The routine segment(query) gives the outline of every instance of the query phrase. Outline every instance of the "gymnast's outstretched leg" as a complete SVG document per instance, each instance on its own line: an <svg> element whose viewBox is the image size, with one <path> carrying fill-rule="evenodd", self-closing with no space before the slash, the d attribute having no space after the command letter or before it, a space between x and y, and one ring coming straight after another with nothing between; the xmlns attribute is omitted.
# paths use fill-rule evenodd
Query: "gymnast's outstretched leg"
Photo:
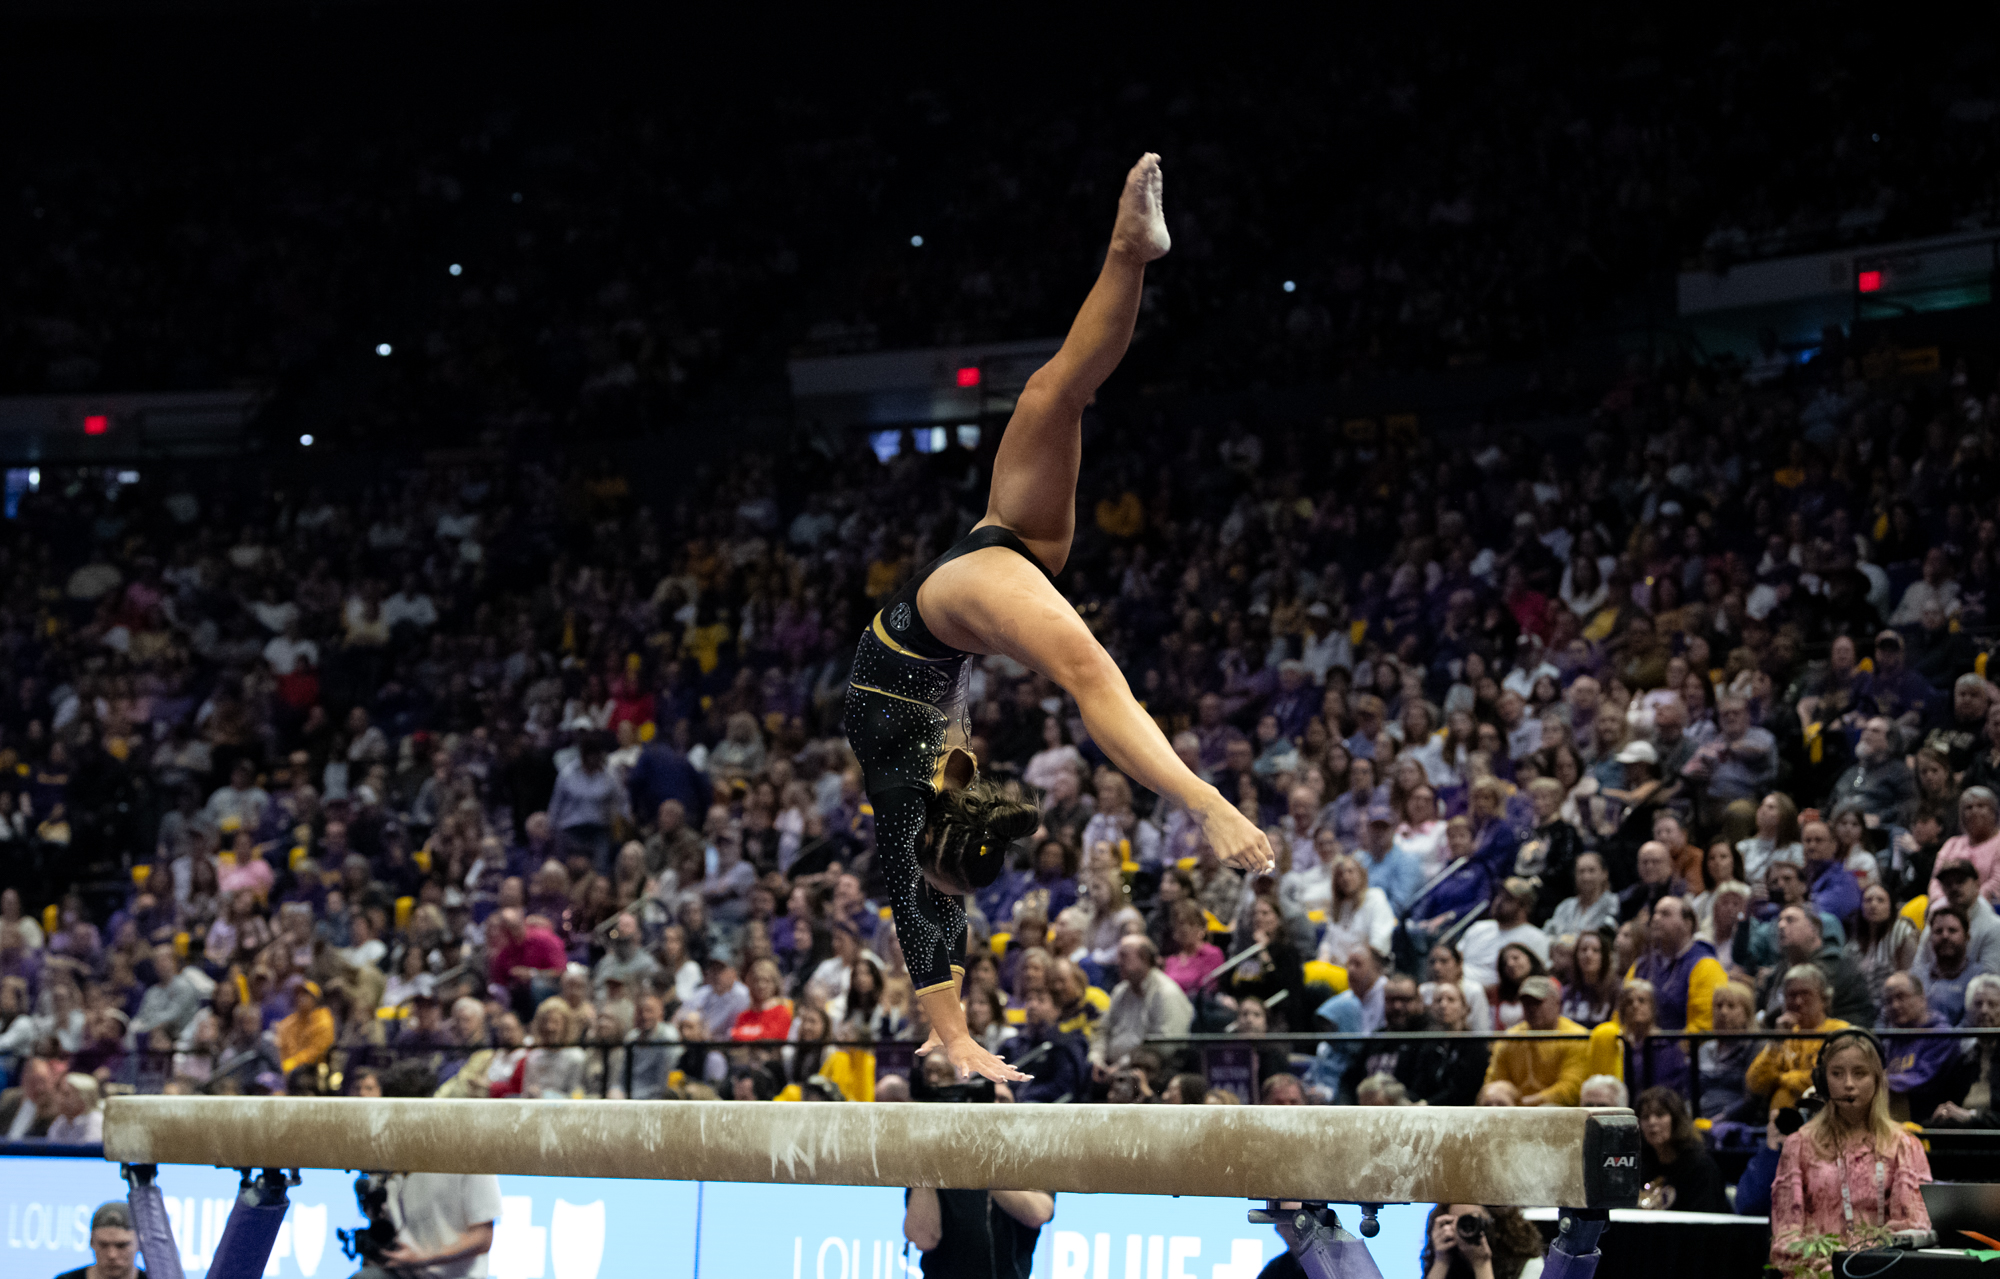
<svg viewBox="0 0 2000 1279"><path fill-rule="evenodd" d="M1123 673L1051 582L1066 561L1074 529L1082 410L1120 361L1132 338L1147 265L1171 248L1162 212L1162 175L1158 156L1147 152L1129 172L1101 273L1057 354L1028 381L997 452L987 512L973 535L924 573L911 601L928 635L952 654L1003 654L1052 680L1075 700L1092 740L1133 780L1197 814L1206 840L1227 864L1260 873L1275 864L1268 840L1224 795L1189 771L1132 693ZM989 532L982 546L971 548L981 529ZM1013 534L1011 548L993 534Z"/></svg>
<svg viewBox="0 0 2000 1279"><path fill-rule="evenodd" d="M1058 353L1029 380L997 451L987 513L975 530L892 594L860 638L850 683L846 723L876 814L877 855L890 885L895 928L933 1034L918 1053L944 1050L960 1077L975 1072L1000 1081L1024 1077L971 1036L959 998L965 931L960 898L993 880L1007 845L1034 829L1036 806L1011 798L948 747L960 672L971 655L1003 653L1053 680L1076 700L1092 738L1128 776L1195 814L1209 843L1228 864L1260 872L1274 864L1268 840L1230 801L1188 770L1131 692L1125 677L1051 581L1069 555L1074 526L1082 410L1117 365L1131 340L1147 263L1168 252L1158 157L1149 153L1129 172L1102 271Z"/></svg>
<svg viewBox="0 0 2000 1279"><path fill-rule="evenodd" d="M1081 412L1121 360L1131 340L1141 299L1146 264L1165 255L1171 245L1162 209L1162 178L1159 156L1147 152L1127 176L1104 265L1058 353L1029 379L1004 433L996 455L987 511L979 526L1002 525L1019 536L1052 573L1060 572L1069 554L1074 525L1081 444Z"/></svg>

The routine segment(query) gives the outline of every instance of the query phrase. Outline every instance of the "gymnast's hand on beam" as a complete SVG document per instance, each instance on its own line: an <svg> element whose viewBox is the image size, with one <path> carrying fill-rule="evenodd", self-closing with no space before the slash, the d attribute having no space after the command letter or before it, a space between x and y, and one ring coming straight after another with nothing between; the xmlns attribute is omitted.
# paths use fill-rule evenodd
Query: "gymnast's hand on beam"
<svg viewBox="0 0 2000 1279"><path fill-rule="evenodd" d="M968 1034L940 1045L954 1069L956 1080L963 1081L976 1074L997 1082L1029 1082L1032 1077L1014 1068L987 1050ZM934 1031L933 1040L918 1050L918 1055L923 1057L939 1045Z"/></svg>
<svg viewBox="0 0 2000 1279"><path fill-rule="evenodd" d="M1219 802L1198 814L1204 837L1223 863L1253 873L1268 872L1275 864L1275 858L1266 835L1239 810L1225 802Z"/></svg>

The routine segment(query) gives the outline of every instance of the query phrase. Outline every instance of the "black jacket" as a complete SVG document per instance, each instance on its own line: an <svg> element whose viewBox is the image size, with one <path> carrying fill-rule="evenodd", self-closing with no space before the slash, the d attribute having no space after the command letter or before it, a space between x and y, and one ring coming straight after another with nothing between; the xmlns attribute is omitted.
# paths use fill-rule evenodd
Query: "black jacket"
<svg viewBox="0 0 2000 1279"><path fill-rule="evenodd" d="M1826 942L1810 961L1824 973L1831 988L1826 1014L1859 1027L1872 1027L1876 1024L1877 1010L1865 976L1852 958L1831 942ZM1760 1008L1771 1008L1780 990L1784 974L1791 965L1782 956L1760 987L1758 993Z"/></svg>
<svg viewBox="0 0 2000 1279"><path fill-rule="evenodd" d="M1365 1046L1351 1063L1343 1079L1343 1094L1351 1096L1362 1081L1375 1073L1388 1073L1402 1083L1412 1102L1421 1101L1433 1106L1472 1106L1490 1061L1490 1047L1483 1041L1453 1039L1430 1040L1390 1040ZM1410 1028L1414 1031L1435 1031L1440 1029L1427 1015Z"/></svg>
<svg viewBox="0 0 2000 1279"><path fill-rule="evenodd" d="M1651 1145L1641 1145L1641 1177L1644 1182L1663 1180L1676 1191L1669 1211L1729 1214L1732 1210L1725 1195L1721 1173L1714 1159L1699 1144L1678 1154L1673 1164L1661 1164Z"/></svg>
<svg viewBox="0 0 2000 1279"><path fill-rule="evenodd" d="M1537 900L1530 914L1530 921L1538 926L1545 924L1561 901L1575 893L1573 874L1576 858L1583 849L1581 834L1574 825L1560 818L1537 828L1517 848L1515 874L1539 880Z"/></svg>
<svg viewBox="0 0 2000 1279"><path fill-rule="evenodd" d="M1033 1029L1025 1026L1001 1045L1000 1056L1032 1076L1031 1080L1014 1086L1017 1100L1023 1102L1054 1102L1066 1096L1073 1101L1089 1100L1090 1082L1087 1063L1088 1049L1082 1034L1057 1030L1054 1026ZM1047 1048L1026 1065L1020 1065L1023 1059L1043 1046Z"/></svg>

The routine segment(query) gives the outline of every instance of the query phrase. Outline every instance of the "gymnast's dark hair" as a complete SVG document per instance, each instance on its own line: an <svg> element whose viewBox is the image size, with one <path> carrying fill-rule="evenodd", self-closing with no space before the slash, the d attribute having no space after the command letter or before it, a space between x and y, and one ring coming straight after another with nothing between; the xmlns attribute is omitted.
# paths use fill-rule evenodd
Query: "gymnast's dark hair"
<svg viewBox="0 0 2000 1279"><path fill-rule="evenodd" d="M964 787L945 789L930 800L927 817L927 837L918 853L920 866L927 879L943 891L964 896L995 882L1004 866L1009 845L1032 834L1040 824L1040 812L1035 805L1008 797L999 783L987 777L977 777Z"/></svg>

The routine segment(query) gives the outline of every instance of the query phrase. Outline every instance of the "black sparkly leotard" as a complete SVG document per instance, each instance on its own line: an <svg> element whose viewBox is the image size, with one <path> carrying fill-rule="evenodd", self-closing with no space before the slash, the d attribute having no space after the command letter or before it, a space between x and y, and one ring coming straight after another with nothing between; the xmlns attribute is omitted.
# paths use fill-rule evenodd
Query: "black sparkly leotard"
<svg viewBox="0 0 2000 1279"><path fill-rule="evenodd" d="M965 716L962 681L969 655L937 640L925 624L916 605L919 588L940 566L970 552L996 546L1014 550L1047 575L1047 571L1014 532L997 525L976 529L894 592L861 635L855 654L845 708L845 731L864 772L866 790L874 813L877 856L889 889L896 933L918 995L950 985L964 958L967 928L962 900L935 887L921 874L916 856L953 722Z"/></svg>

